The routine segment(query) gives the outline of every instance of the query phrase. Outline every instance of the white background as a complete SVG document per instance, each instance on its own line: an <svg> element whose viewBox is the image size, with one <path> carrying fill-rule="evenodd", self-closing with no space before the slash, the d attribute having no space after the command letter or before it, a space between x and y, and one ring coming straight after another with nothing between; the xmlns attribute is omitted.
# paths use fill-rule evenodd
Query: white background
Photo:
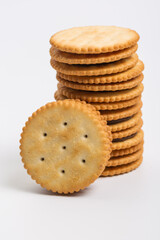
<svg viewBox="0 0 160 240"><path fill-rule="evenodd" d="M96 239L123 240L141 240L160 239L160 80L159 76L160 66L159 58L160 54L160 16L159 11L160 7L159 0L146 1L136 0L132 1L126 0L117 1L97 0L87 1L65 0L49 1L23 0L5 1L0 0L0 132L0 239L5 240L14 239L18 240L47 239L92 240ZM69 196L59 196L46 191L34 182L27 174L23 167L19 154L19 140L22 127L27 119L36 109L52 100L56 85L55 72L51 67L49 61L49 39L52 34L63 29L75 26L84 26L86 25L114 25L127 27L135 29L140 35L138 55L145 63L144 82L145 90L143 96L143 113L145 137L145 144L144 161L141 167L132 173L110 178L101 178L82 192Z"/></svg>

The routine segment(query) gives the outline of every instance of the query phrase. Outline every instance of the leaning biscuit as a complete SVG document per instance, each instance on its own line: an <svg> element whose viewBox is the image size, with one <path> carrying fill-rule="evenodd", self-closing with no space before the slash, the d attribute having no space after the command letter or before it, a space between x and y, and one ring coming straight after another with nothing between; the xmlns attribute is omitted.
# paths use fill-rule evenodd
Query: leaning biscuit
<svg viewBox="0 0 160 240"><path fill-rule="evenodd" d="M65 86L69 88L86 91L112 91L123 90L130 89L135 87L142 82L143 78L144 78L143 74L140 74L140 75L130 80L123 82L118 83L104 84L89 84L77 83L71 82L62 78L57 75L56 77L59 82Z"/></svg>
<svg viewBox="0 0 160 240"><path fill-rule="evenodd" d="M52 58L58 62L60 62L70 64L96 64L112 62L125 58L129 57L130 56L137 51L138 45L136 44L128 48L121 50L107 53L95 54L76 54L65 52L59 50L53 46L50 49L50 54Z"/></svg>
<svg viewBox="0 0 160 240"><path fill-rule="evenodd" d="M137 54L134 54L129 57L112 63L106 63L90 65L70 65L65 63L61 63L56 61L52 58L51 57L50 63L51 65L55 70L64 74L70 75L87 76L93 76L109 74L115 73L122 72L126 70L135 66L138 61L138 57Z"/></svg>
<svg viewBox="0 0 160 240"><path fill-rule="evenodd" d="M130 29L114 26L86 26L84 27L76 27L64 30L57 33L53 35L50 39L50 43L58 49L62 51L73 53L84 54L92 53L93 54L111 52L120 50L126 48L130 47L136 44L139 39L139 35L134 31Z"/></svg>
<svg viewBox="0 0 160 240"><path fill-rule="evenodd" d="M101 176L112 176L121 174L129 172L139 167L142 162L143 158L142 155L139 159L133 162L126 164L118 166L112 167L106 167L106 168L102 174Z"/></svg>
<svg viewBox="0 0 160 240"><path fill-rule="evenodd" d="M36 182L45 188L54 192L63 193L71 193L76 192L86 187L96 180L103 171L110 156L111 146L108 130L101 115L94 110L94 108L89 106L83 102L71 100L66 100L49 103L39 109L28 119L21 135L20 145L22 160L27 171Z"/></svg>
<svg viewBox="0 0 160 240"><path fill-rule="evenodd" d="M92 76L80 76L68 75L58 72L57 71L57 75L66 80L79 83L90 84L98 84L113 83L126 81L128 80L136 77L139 76L144 69L144 65L142 61L140 60L138 60L137 64L133 67L125 71L113 74L108 75Z"/></svg>

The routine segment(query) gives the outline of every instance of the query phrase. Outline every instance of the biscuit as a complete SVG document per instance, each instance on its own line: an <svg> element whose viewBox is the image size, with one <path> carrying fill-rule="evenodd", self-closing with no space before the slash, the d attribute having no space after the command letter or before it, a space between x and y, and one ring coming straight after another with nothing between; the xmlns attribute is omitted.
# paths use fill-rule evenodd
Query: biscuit
<svg viewBox="0 0 160 240"><path fill-rule="evenodd" d="M133 170L134 170L139 167L142 162L143 158L142 155L139 159L133 162L126 164L118 166L112 167L106 167L104 171L101 176L112 176L121 174L129 172Z"/></svg>
<svg viewBox="0 0 160 240"><path fill-rule="evenodd" d="M132 106L140 101L141 97L142 96L137 96L139 97L136 97L132 99L124 101L107 103L106 102L98 103L95 102L95 103L90 102L91 105L95 107L96 110L114 110L119 109L126 108L130 106ZM58 100L63 100L68 98L64 96L59 93L59 91L56 91L54 95L55 99Z"/></svg>
<svg viewBox="0 0 160 240"><path fill-rule="evenodd" d="M69 75L88 76L90 76L95 75L93 76L102 75L116 73L125 71L126 70L135 66L138 61L138 57L137 54L134 54L129 57L112 63L106 63L90 65L72 65L64 63L61 63L56 61L52 58L51 57L50 63L53 68L59 72Z"/></svg>
<svg viewBox="0 0 160 240"><path fill-rule="evenodd" d="M50 49L50 54L52 58L58 62L60 62L70 64L96 64L112 62L125 58L126 58L130 56L137 51L138 45L136 44L128 48L126 48L122 50L106 53L96 54L77 54L65 52L63 52L59 50L53 46Z"/></svg>
<svg viewBox="0 0 160 240"><path fill-rule="evenodd" d="M142 82L143 78L144 78L143 74L140 74L140 75L130 80L123 82L118 83L102 84L84 84L71 82L67 80L65 80L57 75L56 77L59 82L65 86L69 88L76 89L76 90L91 91L112 91L123 90L130 89L135 87Z"/></svg>
<svg viewBox="0 0 160 240"><path fill-rule="evenodd" d="M142 106L142 102L141 101L136 104L130 107L122 109L114 110L101 110L100 112L103 116L106 121L109 121L109 125L111 124L118 123L114 121L116 120L123 119L134 115L135 114L140 110Z"/></svg>
<svg viewBox="0 0 160 240"><path fill-rule="evenodd" d="M71 100L66 100L49 103L39 109L28 119L21 135L20 145L22 160L27 171L37 183L49 190L60 193L71 193L76 192L86 187L96 180L98 176L102 173L110 156L111 147L110 138L106 125L99 112L95 111L93 107L83 102Z"/></svg>
<svg viewBox="0 0 160 240"><path fill-rule="evenodd" d="M130 47L136 44L139 39L139 35L134 31L130 29L114 26L86 26L84 27L76 27L64 30L57 33L53 35L50 39L50 43L57 48L62 51L66 52L82 54L91 53L93 54L110 52L117 51L126 48Z"/></svg>
<svg viewBox="0 0 160 240"><path fill-rule="evenodd" d="M141 149L131 154L126 155L117 157L114 157L110 158L110 159L107 163L107 167L113 166L117 166L130 163L131 162L133 162L137 160L141 157L143 152L143 148L141 148Z"/></svg>
<svg viewBox="0 0 160 240"><path fill-rule="evenodd" d="M128 139L124 141L118 142L113 142L112 145L112 150L117 150L129 148L138 144L141 142L142 142L144 134L143 135L143 130L140 130L138 133L131 138Z"/></svg>
<svg viewBox="0 0 160 240"><path fill-rule="evenodd" d="M133 67L125 71L118 73L108 75L94 76L80 76L68 75L58 72L57 73L58 76L66 80L79 83L90 84L96 84L113 83L126 81L128 80L136 77L139 76L144 69L144 65L142 61L140 60L138 60L137 64Z"/></svg>
<svg viewBox="0 0 160 240"><path fill-rule="evenodd" d="M136 145L125 149L115 150L114 149L111 153L111 157L115 157L122 156L134 153L135 152L142 148L144 143L143 138L142 141Z"/></svg>
<svg viewBox="0 0 160 240"><path fill-rule="evenodd" d="M114 140L118 141L116 140L120 139L130 136L134 134L140 130L143 124L143 120L141 118L139 121L135 126L128 128L127 129L115 132L112 132L112 136L113 140Z"/></svg>
<svg viewBox="0 0 160 240"><path fill-rule="evenodd" d="M54 97L56 101L60 100L64 100L68 98L62 95L57 91L54 93Z"/></svg>
<svg viewBox="0 0 160 240"><path fill-rule="evenodd" d="M98 92L82 91L69 88L66 87L59 83L57 84L59 93L68 98L73 99L79 99L88 102L116 102L123 101L127 100L132 99L142 94L143 88L144 88L142 83L141 83L137 86L131 89L118 91L112 92L113 91L103 92Z"/></svg>
<svg viewBox="0 0 160 240"><path fill-rule="evenodd" d="M140 120L142 115L141 111L138 112L131 117L123 119L120 120L123 120L116 123L112 124L108 122L108 124L111 130L112 134L115 132L121 131L126 129L134 127Z"/></svg>

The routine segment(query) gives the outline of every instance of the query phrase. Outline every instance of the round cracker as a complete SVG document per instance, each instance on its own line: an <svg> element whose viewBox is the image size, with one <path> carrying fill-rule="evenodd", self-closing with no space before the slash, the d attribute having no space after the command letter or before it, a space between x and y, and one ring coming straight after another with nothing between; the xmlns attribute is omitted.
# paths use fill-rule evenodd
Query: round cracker
<svg viewBox="0 0 160 240"><path fill-rule="evenodd" d="M136 145L125 149L115 150L114 149L111 153L111 157L115 157L122 156L134 153L135 152L142 148L144 143L143 138L142 141Z"/></svg>
<svg viewBox="0 0 160 240"><path fill-rule="evenodd" d="M128 120L128 118L126 119L125 117L124 121L116 122L118 123L109 124L109 121L108 123L112 133L128 129L129 128L131 128L135 126L140 121L142 114L142 113L143 112L139 111L131 117L130 116Z"/></svg>
<svg viewBox="0 0 160 240"><path fill-rule="evenodd" d="M58 32L51 37L50 39L50 43L60 50L62 51L81 54L90 53L94 54L101 53L110 52L120 50L134 45L139 39L139 35L133 30L121 27L113 26L87 26L83 27L76 27L68 29Z"/></svg>
<svg viewBox="0 0 160 240"><path fill-rule="evenodd" d="M112 145L112 150L117 150L129 148L138 144L143 140L143 136L144 136L143 130L141 130L135 135L133 135L135 136L131 138L121 142L113 142Z"/></svg>
<svg viewBox="0 0 160 240"><path fill-rule="evenodd" d="M142 96L137 96L139 97L135 97L135 98L124 101L107 103L106 102L100 103L96 103L96 102L94 103L90 102L91 105L95 107L96 110L113 110L125 108L132 106L140 101L141 97ZM56 91L54 95L55 99L58 100L63 100L68 98L64 96L59 93L59 91Z"/></svg>
<svg viewBox="0 0 160 240"><path fill-rule="evenodd" d="M136 104L130 107L122 109L114 110L101 110L100 112L103 116L106 121L110 121L119 120L125 118L127 118L134 115L135 114L140 110L142 106L142 102L141 101Z"/></svg>
<svg viewBox="0 0 160 240"><path fill-rule="evenodd" d="M79 101L69 100L61 101L49 103L36 111L27 121L22 133L20 142L21 146L20 145L22 159L24 166L33 179L43 187L54 192L63 193L72 193L86 187L97 179L97 177L101 174L105 167L106 163L110 156L110 144L109 135L106 137L108 130L101 116L91 106Z"/></svg>
<svg viewBox="0 0 160 240"><path fill-rule="evenodd" d="M113 166L117 166L130 163L135 161L139 159L142 155L143 151L143 148L141 148L141 149L131 154L126 155L117 157L114 157L110 158L110 159L107 163L107 167Z"/></svg>
<svg viewBox="0 0 160 240"><path fill-rule="evenodd" d="M144 65L142 61L140 60L138 60L137 64L133 67L125 71L118 73L108 75L94 76L80 76L68 75L58 72L57 71L57 75L66 80L75 82L79 83L90 84L99 84L110 83L114 83L119 82L126 81L135 77L139 76L144 69Z"/></svg>
<svg viewBox="0 0 160 240"><path fill-rule="evenodd" d="M111 167L106 167L104 171L101 176L112 176L121 174L129 172L136 169L137 168L141 165L143 159L142 155L139 159L133 162L119 166Z"/></svg>
<svg viewBox="0 0 160 240"><path fill-rule="evenodd" d="M96 64L112 62L117 61L121 59L126 58L130 56L137 51L138 47L138 45L136 44L128 48L121 50L108 53L94 54L77 54L65 52L59 50L53 46L50 49L50 54L52 58L58 62L70 64Z"/></svg>
<svg viewBox="0 0 160 240"><path fill-rule="evenodd" d="M120 139L130 136L134 134L140 130L143 124L143 120L141 118L139 121L135 126L128 128L127 129L115 132L112 132L112 138L117 141L119 139Z"/></svg>
<svg viewBox="0 0 160 240"><path fill-rule="evenodd" d="M84 84L71 82L62 78L57 75L56 77L59 82L65 86L72 89L87 91L112 91L123 90L130 89L135 87L143 81L144 76L145 75L141 74L140 75L130 80L123 82L118 83L104 84Z"/></svg>
<svg viewBox="0 0 160 240"><path fill-rule="evenodd" d="M65 63L61 63L56 61L52 58L51 57L50 63L53 68L59 72L69 75L88 76L90 76L95 75L93 76L102 75L116 73L125 71L126 70L135 66L138 61L138 55L136 54L134 54L129 57L112 63L106 63L90 65L70 65Z"/></svg>
<svg viewBox="0 0 160 240"><path fill-rule="evenodd" d="M58 89L60 93L68 98L73 99L79 99L90 103L91 102L116 102L123 101L127 100L132 99L142 94L143 88L144 88L142 83L141 83L137 86L131 89L118 91L112 92L113 91L101 92L96 92L82 91L69 88L66 87L59 83L58 84Z"/></svg>

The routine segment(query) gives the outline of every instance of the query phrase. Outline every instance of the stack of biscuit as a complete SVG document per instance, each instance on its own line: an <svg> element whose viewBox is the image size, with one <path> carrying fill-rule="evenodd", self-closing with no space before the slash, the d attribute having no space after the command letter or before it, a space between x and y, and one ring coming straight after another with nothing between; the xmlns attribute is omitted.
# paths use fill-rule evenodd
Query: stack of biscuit
<svg viewBox="0 0 160 240"><path fill-rule="evenodd" d="M85 101L95 107L103 116L110 128L112 133L112 150L111 157L107 164L106 168L102 175L109 176L125 173L137 168L142 163L143 145L142 116L141 109L142 105L141 96L143 89L143 83L142 85L144 65L136 53L138 47L137 43L139 39L139 35L134 31L130 29L112 26L91 26L89 27L82 27L69 29L57 33L52 36L50 40L51 46L50 50L51 60L51 66L57 71L58 89L55 93L55 100L70 99L77 99Z"/></svg>

